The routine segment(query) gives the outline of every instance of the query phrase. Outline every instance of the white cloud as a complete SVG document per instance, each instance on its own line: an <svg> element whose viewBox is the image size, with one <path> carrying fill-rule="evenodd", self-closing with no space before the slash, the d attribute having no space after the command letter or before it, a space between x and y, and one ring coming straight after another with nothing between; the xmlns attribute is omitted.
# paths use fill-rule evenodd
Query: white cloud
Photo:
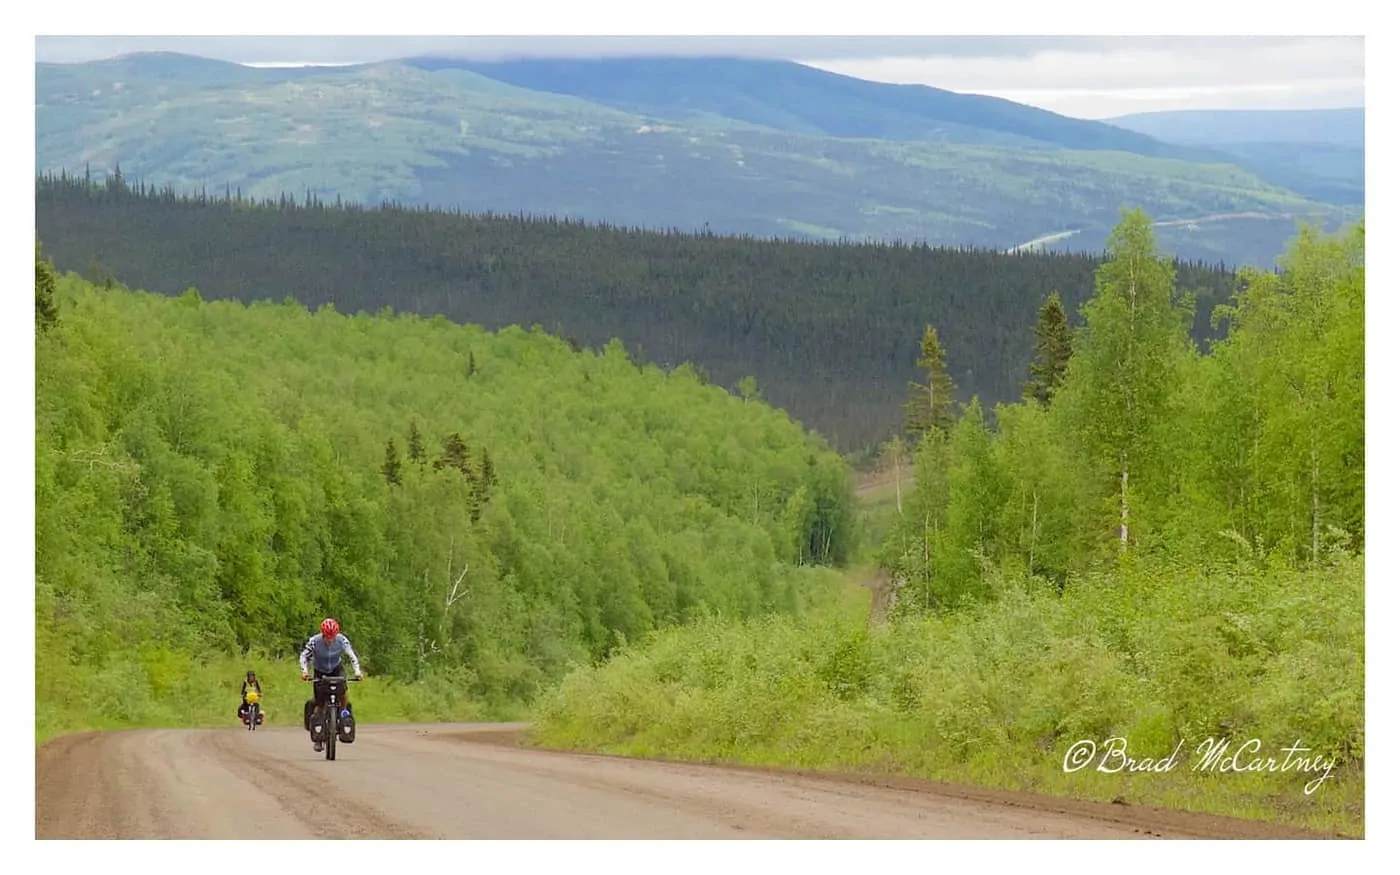
<svg viewBox="0 0 1400 875"><path fill-rule="evenodd" d="M946 57L940 56L803 60L806 64L834 72L885 82L927 85L954 91L995 95L1076 116L1098 118L1136 111L1193 108L1318 108L1364 104L1364 58L1361 38L1299 38L1295 39L1205 38L1109 49L1101 39L1096 48L1076 51L1053 48L1021 56Z"/></svg>
<svg viewBox="0 0 1400 875"><path fill-rule="evenodd" d="M428 54L464 55L484 60L510 55L551 55L720 54L795 59L826 70L878 81L928 85L955 91L994 95L1080 117L1099 118L1139 111L1187 108L1314 108L1363 105L1364 88L1363 40L1359 37L781 37L617 37L40 37L35 41L38 60L77 61L136 51L176 51L247 63L351 63Z"/></svg>

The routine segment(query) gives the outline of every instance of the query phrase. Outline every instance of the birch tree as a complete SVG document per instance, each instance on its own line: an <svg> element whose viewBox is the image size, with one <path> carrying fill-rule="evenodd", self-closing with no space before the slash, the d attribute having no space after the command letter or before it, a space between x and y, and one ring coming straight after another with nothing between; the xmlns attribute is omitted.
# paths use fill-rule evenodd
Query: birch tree
<svg viewBox="0 0 1400 875"><path fill-rule="evenodd" d="M1221 405L1218 429L1243 437L1232 450L1223 446L1216 467L1231 473L1229 500L1238 529L1261 551L1279 549L1317 563L1321 558L1327 531L1333 527L1349 534L1358 547L1364 522L1364 230L1361 226L1344 236L1325 237L1306 227L1284 257L1281 273L1247 272L1242 290L1221 314L1232 322L1229 336L1216 351L1218 392L1231 403Z"/></svg>
<svg viewBox="0 0 1400 875"><path fill-rule="evenodd" d="M1173 299L1175 277L1170 262L1158 255L1150 222L1142 210L1126 211L1109 238L1109 259L1096 273L1095 294L1082 308L1084 324L1074 342L1075 353L1067 370L1060 396L1066 403L1065 415L1095 479L1095 488L1116 512L1119 548L1129 547L1135 497L1141 491L1134 477L1146 483L1164 472L1151 470L1154 462L1160 462L1161 429L1182 364L1189 351L1189 309L1177 306Z"/></svg>

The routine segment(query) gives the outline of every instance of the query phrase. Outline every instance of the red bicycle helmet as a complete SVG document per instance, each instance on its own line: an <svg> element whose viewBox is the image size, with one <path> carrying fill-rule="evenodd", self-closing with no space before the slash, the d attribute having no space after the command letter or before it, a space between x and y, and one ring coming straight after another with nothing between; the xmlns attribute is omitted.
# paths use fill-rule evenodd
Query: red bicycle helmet
<svg viewBox="0 0 1400 875"><path fill-rule="evenodd" d="M337 621L332 618L327 618L322 621L320 628L322 635L327 639L333 639L340 633L340 627Z"/></svg>

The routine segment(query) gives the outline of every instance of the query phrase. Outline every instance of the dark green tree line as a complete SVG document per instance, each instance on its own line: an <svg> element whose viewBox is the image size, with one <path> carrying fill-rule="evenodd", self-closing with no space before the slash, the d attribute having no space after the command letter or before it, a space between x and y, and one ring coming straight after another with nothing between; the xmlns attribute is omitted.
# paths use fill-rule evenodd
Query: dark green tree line
<svg viewBox="0 0 1400 875"><path fill-rule="evenodd" d="M61 174L37 179L37 227L59 268L97 272L94 283L114 274L130 286L175 295L196 284L207 299L282 300L289 295L310 308L333 303L340 312L410 312L492 327L539 325L584 347L598 349L616 336L634 356L669 369L689 361L715 385L733 386L752 376L768 401L830 438L843 452L871 448L902 428L899 408L909 382L922 376L909 350L918 346L924 325L934 325L961 403L977 394L986 405L1019 400L1036 340L1026 331L1049 292L1058 290L1070 314L1092 295L1100 257L869 243L813 243L635 230L571 221L457 213L389 205L373 209L290 196L256 204L233 192L184 196L125 180L96 184ZM1234 276L1218 266L1176 263L1176 285L1196 292L1202 304L1191 334L1200 343L1212 335L1208 309L1228 298ZM479 372L478 352L464 349L458 376Z"/></svg>

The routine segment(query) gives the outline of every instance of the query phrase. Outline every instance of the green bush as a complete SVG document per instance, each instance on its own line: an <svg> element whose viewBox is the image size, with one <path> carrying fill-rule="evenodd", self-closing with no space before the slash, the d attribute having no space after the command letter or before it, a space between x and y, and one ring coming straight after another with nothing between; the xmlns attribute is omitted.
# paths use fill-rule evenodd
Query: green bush
<svg viewBox="0 0 1400 875"><path fill-rule="evenodd" d="M1166 805L1359 831L1363 783L1363 560L1356 557L1317 571L1200 572L1140 568L1074 580L1061 595L1040 582L998 581L1002 597L960 615L907 617L869 629L859 613L832 611L810 621L783 617L731 622L711 621L663 631L601 666L580 668L537 706L535 737L541 745L641 755L834 769L862 769L997 786ZM1311 797L1301 789L1314 775L1192 773L1194 745L1222 733L1239 742L1255 738L1274 751L1300 740L1317 754L1338 758L1334 772ZM1102 742L1123 735L1133 757L1166 757L1183 738L1182 765L1170 774L1108 775L1089 770L1065 774L1062 761L1070 745L1083 738Z"/></svg>

